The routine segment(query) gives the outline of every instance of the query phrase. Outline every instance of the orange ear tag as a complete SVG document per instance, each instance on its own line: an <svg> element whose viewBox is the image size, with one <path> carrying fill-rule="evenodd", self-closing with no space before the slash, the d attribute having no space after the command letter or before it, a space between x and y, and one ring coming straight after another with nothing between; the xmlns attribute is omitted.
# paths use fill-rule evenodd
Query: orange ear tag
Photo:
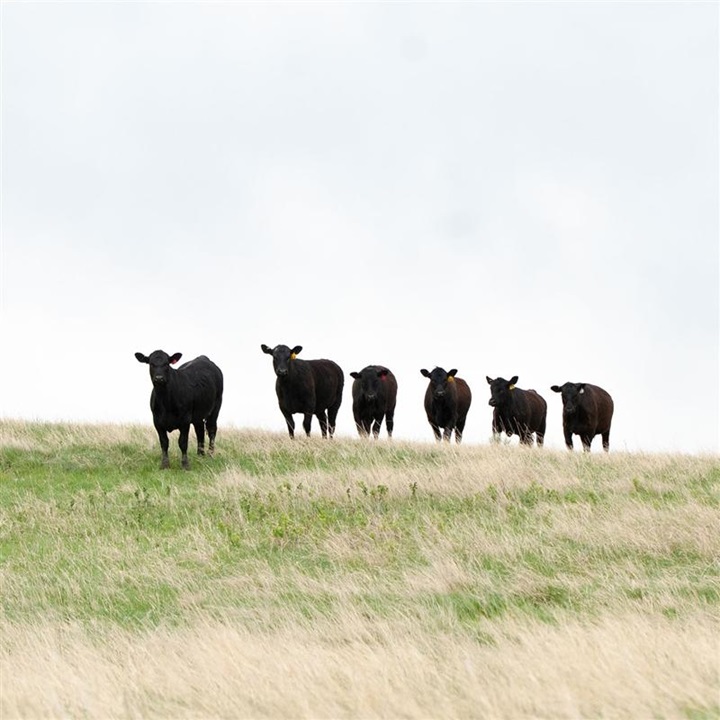
<svg viewBox="0 0 720 720"><path fill-rule="evenodd" d="M291 353L290 360L295 360L297 356L296 355L295 353Z"/></svg>
<svg viewBox="0 0 720 720"><path fill-rule="evenodd" d="M510 385L509 388L510 391L514 390L516 386L514 385Z"/></svg>
<svg viewBox="0 0 720 720"><path fill-rule="evenodd" d="M455 378L452 376L448 376L447 382L448 381L450 383L455 382Z"/></svg>

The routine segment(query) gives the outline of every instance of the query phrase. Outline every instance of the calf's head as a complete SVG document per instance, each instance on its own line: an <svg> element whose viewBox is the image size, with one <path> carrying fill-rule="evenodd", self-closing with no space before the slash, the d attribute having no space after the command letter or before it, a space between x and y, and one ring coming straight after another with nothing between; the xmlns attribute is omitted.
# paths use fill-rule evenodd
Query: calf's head
<svg viewBox="0 0 720 720"><path fill-rule="evenodd" d="M431 372L426 369L420 369L422 375L430 380L433 397L439 399L443 397L448 393L449 389L448 385L455 382L455 377L457 373L457 369L452 369L447 373L443 368L437 367Z"/></svg>
<svg viewBox="0 0 720 720"><path fill-rule="evenodd" d="M493 380L489 376L485 376L490 387L491 397L489 401L489 405L495 407L501 407L507 404L511 399L511 394L515 388L518 380L518 376L513 376L509 381L499 377Z"/></svg>
<svg viewBox="0 0 720 720"><path fill-rule="evenodd" d="M290 363L295 360L296 355L301 352L302 346L296 346L292 349L285 345L278 345L273 349L262 343L261 348L264 353L272 355L273 359L273 366L275 373L278 377L283 377L287 376L290 367Z"/></svg>
<svg viewBox="0 0 720 720"><path fill-rule="evenodd" d="M381 384L387 380L389 372L387 368L367 367L359 372L351 372L350 376L360 381L362 393L369 401L375 400L382 386Z"/></svg>
<svg viewBox="0 0 720 720"><path fill-rule="evenodd" d="M182 356L181 352L170 355L161 350L157 350L147 356L139 352L135 353L135 357L139 362L149 364L149 368L151 380L154 387L159 388L165 387L170 379L171 370L170 365L177 363Z"/></svg>
<svg viewBox="0 0 720 720"><path fill-rule="evenodd" d="M571 415L576 412L582 401L585 390L585 383L573 383L567 382L561 386L555 385L551 386L551 390L561 394L563 405L563 412L567 415Z"/></svg>

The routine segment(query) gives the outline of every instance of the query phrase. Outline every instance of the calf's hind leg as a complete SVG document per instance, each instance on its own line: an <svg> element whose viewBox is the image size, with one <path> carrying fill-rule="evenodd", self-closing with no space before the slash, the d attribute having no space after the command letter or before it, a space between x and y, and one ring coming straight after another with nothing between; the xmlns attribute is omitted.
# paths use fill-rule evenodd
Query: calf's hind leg
<svg viewBox="0 0 720 720"><path fill-rule="evenodd" d="M341 403L342 397L340 396L339 400L334 404L327 409L328 427L329 437L333 438L336 427L336 420L339 409ZM368 430L369 432L369 425Z"/></svg>
<svg viewBox="0 0 720 720"><path fill-rule="evenodd" d="M328 421L326 412L323 410L316 413L320 426L321 434L323 438L327 438L328 430Z"/></svg>
<svg viewBox="0 0 720 720"><path fill-rule="evenodd" d="M605 452L609 452L609 441L610 431L609 428L606 432L602 433L602 441L603 449Z"/></svg>
<svg viewBox="0 0 720 720"><path fill-rule="evenodd" d="M385 418L386 430L389 438L392 438L394 427L394 407L386 412Z"/></svg>
<svg viewBox="0 0 720 720"><path fill-rule="evenodd" d="M194 426L197 442L197 455L205 455L204 440L205 442L205 424L203 420L193 421L193 428Z"/></svg>
<svg viewBox="0 0 720 720"><path fill-rule="evenodd" d="M466 420L466 418L459 418L455 426L455 439L457 444L461 444L464 429Z"/></svg>
<svg viewBox="0 0 720 720"><path fill-rule="evenodd" d="M206 427L208 434L209 445L208 450L209 455L213 456L215 448L215 440L217 432L217 420L219 413L219 406L206 420Z"/></svg>

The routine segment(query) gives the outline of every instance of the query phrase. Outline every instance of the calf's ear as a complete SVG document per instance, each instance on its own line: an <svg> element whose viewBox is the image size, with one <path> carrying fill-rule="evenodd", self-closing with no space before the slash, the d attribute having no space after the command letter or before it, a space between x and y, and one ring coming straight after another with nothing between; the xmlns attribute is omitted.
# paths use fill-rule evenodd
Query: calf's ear
<svg viewBox="0 0 720 720"><path fill-rule="evenodd" d="M262 344L261 345L261 350L266 354L272 354L272 349L267 346L268 345Z"/></svg>
<svg viewBox="0 0 720 720"><path fill-rule="evenodd" d="M143 354L139 352L135 352L135 356L138 361L142 363L149 363L149 358Z"/></svg>
<svg viewBox="0 0 720 720"><path fill-rule="evenodd" d="M298 345L293 348L291 352L295 355L299 354L302 351L303 347Z"/></svg>
<svg viewBox="0 0 720 720"><path fill-rule="evenodd" d="M511 386L515 386L517 384L518 380L518 376L514 376L510 379L509 383Z"/></svg>
<svg viewBox="0 0 720 720"><path fill-rule="evenodd" d="M457 373L457 369L451 369L448 373L448 377L455 377Z"/></svg>
<svg viewBox="0 0 720 720"><path fill-rule="evenodd" d="M349 373L350 376L356 379L359 379L360 377L360 373L355 371Z"/></svg>
<svg viewBox="0 0 720 720"><path fill-rule="evenodd" d="M558 393L562 392L562 388L556 385L552 385L554 386L551 386L551 390L557 393Z"/></svg>
<svg viewBox="0 0 720 720"><path fill-rule="evenodd" d="M486 379L488 384L492 384L493 380L488 376L486 376Z"/></svg>
<svg viewBox="0 0 720 720"><path fill-rule="evenodd" d="M429 371L428 370L423 368L423 369L420 370L421 374L425 377L429 377L430 375Z"/></svg>
<svg viewBox="0 0 720 720"><path fill-rule="evenodd" d="M182 353L174 353L169 359L169 363L171 364L175 364L179 361L182 356Z"/></svg>

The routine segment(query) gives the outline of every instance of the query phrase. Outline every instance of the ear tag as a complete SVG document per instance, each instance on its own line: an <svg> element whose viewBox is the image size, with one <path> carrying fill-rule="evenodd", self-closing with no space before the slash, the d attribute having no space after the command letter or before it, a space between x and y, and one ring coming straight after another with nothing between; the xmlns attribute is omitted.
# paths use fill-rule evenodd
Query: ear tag
<svg viewBox="0 0 720 720"><path fill-rule="evenodd" d="M514 390L516 386L514 385L510 385L509 388L510 391L513 391Z"/></svg>
<svg viewBox="0 0 720 720"><path fill-rule="evenodd" d="M585 391L583 387L581 390L580 388L579 394L584 394Z"/></svg>
<svg viewBox="0 0 720 720"><path fill-rule="evenodd" d="M447 381L447 382L451 383L455 382L455 378L452 376L448 376Z"/></svg>
<svg viewBox="0 0 720 720"><path fill-rule="evenodd" d="M290 360L295 360L297 356L296 355L295 353L291 353Z"/></svg>

